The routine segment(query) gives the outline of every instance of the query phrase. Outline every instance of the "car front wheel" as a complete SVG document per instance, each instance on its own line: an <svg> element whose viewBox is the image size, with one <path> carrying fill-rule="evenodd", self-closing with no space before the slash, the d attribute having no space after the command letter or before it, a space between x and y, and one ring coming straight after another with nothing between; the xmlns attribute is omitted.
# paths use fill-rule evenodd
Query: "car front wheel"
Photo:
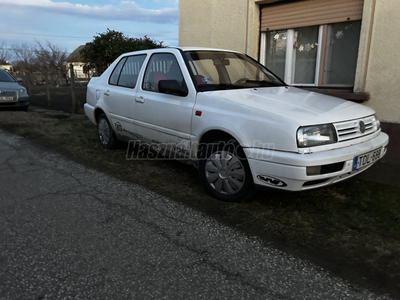
<svg viewBox="0 0 400 300"><path fill-rule="evenodd" d="M118 142L118 141L112 128L105 114L103 113L98 117L97 126L98 135L101 146L106 149L111 149L116 147Z"/></svg>
<svg viewBox="0 0 400 300"><path fill-rule="evenodd" d="M209 194L215 198L225 201L236 202L244 200L250 196L253 190L253 181L249 166L243 150L236 141L219 141L205 145L200 151L199 170L200 179L204 187Z"/></svg>

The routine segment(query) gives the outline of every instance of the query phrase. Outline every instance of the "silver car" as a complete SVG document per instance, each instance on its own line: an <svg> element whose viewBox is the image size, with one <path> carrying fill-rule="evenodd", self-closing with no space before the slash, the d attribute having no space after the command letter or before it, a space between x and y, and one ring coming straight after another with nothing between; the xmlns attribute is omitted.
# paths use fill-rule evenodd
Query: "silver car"
<svg viewBox="0 0 400 300"><path fill-rule="evenodd" d="M17 108L23 110L27 110L29 105L29 96L26 89L22 86L17 83L23 80L19 79L17 81L13 76L6 71L0 68L0 108Z"/></svg>

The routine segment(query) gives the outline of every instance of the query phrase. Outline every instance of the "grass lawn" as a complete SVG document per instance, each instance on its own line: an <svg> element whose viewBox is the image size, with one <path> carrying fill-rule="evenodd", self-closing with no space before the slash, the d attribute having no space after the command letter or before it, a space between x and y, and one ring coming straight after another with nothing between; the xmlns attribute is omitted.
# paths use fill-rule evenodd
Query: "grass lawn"
<svg viewBox="0 0 400 300"><path fill-rule="evenodd" d="M367 181L356 177L328 188L296 193L269 190L257 192L249 203L223 203L207 196L200 185L196 169L176 161L154 160L126 160L126 144L119 149L110 151L102 149L98 143L95 127L82 115L64 116L54 115L44 112L24 112L0 111L0 128L31 139L42 146L53 149L74 160L127 181L139 184L211 216L226 224L259 238L267 244L271 244L296 256L307 259L353 283L380 292L389 293L395 297L400 297L400 187Z"/></svg>

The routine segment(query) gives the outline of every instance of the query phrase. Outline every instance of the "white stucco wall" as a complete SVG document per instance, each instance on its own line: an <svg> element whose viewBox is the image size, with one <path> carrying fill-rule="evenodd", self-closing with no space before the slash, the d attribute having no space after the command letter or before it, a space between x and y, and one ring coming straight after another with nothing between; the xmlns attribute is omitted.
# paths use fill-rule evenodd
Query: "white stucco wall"
<svg viewBox="0 0 400 300"><path fill-rule="evenodd" d="M71 64L74 66L75 80L87 80L94 76L94 70L90 70L88 74L84 73L83 71L84 63L80 62L68 62L66 66L68 69L67 74L67 78L69 78L71 77L70 70L70 68L69 70Z"/></svg>
<svg viewBox="0 0 400 300"><path fill-rule="evenodd" d="M400 36L398 32L400 29L400 0L377 0L375 5L374 20L372 28L371 43L365 83L365 92L370 93L370 100L365 104L376 110L378 117L383 121L396 123L400 123Z"/></svg>

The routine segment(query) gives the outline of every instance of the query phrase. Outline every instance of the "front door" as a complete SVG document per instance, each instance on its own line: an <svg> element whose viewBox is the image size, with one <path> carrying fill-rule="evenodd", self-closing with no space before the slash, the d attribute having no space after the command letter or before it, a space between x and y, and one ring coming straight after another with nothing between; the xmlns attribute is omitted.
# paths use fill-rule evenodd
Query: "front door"
<svg viewBox="0 0 400 300"><path fill-rule="evenodd" d="M191 121L195 99L195 92L187 87L187 82L192 84L188 72L182 72L182 69L178 61L183 62L182 58L177 59L174 53L156 53L151 56L147 65L142 84L138 89L135 100L135 105L134 114L138 133L142 136L145 141L156 144L159 143L174 147L179 146L178 150L186 153L190 150ZM188 91L187 95L173 95L160 92L159 87L159 83L163 80L173 80L177 82L179 86Z"/></svg>

